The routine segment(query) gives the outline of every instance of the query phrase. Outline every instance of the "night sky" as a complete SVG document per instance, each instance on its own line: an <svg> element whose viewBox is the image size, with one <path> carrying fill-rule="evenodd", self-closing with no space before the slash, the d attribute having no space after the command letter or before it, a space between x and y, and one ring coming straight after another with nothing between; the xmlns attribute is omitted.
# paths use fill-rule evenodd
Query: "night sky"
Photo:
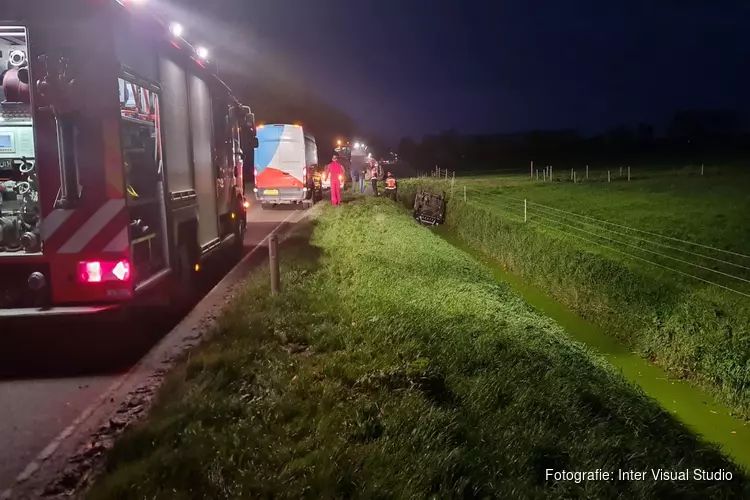
<svg viewBox="0 0 750 500"><path fill-rule="evenodd" d="M578 128L588 134L619 124L646 121L663 126L678 108L728 108L748 111L748 63L750 59L750 5L742 1L638 0L534 0L512 1L316 0L220 0L212 3L211 11L230 26L218 40L223 56L229 53L252 71L278 70L284 78L293 79L352 116L365 128L392 140L408 135L418 139L424 134L449 129L465 132L509 132L540 128ZM195 10L197 1L183 0L181 4ZM207 26L203 17L199 27Z"/></svg>

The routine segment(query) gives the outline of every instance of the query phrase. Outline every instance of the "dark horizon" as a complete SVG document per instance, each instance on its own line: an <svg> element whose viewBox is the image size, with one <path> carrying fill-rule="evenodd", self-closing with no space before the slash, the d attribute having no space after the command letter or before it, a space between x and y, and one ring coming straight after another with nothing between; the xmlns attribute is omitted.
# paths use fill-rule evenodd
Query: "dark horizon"
<svg viewBox="0 0 750 500"><path fill-rule="evenodd" d="M204 6L195 0L180 0L181 11L201 20L187 30L188 39L201 29L214 39L223 70L272 79L284 85L296 86L352 117L363 131L374 133L392 143L405 136L416 138L448 129L464 133L509 133L532 130L575 129L588 136L622 124L651 123L659 132L679 109L728 109L750 116L745 87L748 71L743 61L750 48L744 29L750 19L750 5L735 0L718 4L701 0L682 2L615 1L604 4L590 0L578 0L563 4L535 0L507 6L481 0L451 6L392 0L364 0L355 4L338 0L301 4L285 1L251 7L242 0L227 0L211 6L210 14L227 28L209 30L210 23L197 14Z"/></svg>

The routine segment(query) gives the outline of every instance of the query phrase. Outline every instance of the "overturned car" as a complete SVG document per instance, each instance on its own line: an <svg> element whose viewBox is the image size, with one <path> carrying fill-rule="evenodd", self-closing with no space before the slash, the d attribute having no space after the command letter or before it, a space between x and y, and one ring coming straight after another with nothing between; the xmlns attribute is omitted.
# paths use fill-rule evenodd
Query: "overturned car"
<svg viewBox="0 0 750 500"><path fill-rule="evenodd" d="M436 225L444 223L445 217L445 194L437 195L429 193L424 190L420 190L415 197L413 212L413 217L422 224L431 225Z"/></svg>

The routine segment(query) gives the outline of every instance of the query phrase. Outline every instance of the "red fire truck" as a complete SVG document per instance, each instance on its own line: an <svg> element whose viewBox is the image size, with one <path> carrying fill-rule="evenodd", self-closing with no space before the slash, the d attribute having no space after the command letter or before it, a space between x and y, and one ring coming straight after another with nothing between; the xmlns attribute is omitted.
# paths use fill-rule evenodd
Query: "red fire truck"
<svg viewBox="0 0 750 500"><path fill-rule="evenodd" d="M254 118L249 108L240 104L184 39L175 36L160 19L138 6L112 0L4 0L0 15L0 244L0 318L91 313L127 308L145 299L149 305L174 299L193 287L195 276L203 261L225 249L239 258L246 223L242 173L245 148L256 147Z"/></svg>

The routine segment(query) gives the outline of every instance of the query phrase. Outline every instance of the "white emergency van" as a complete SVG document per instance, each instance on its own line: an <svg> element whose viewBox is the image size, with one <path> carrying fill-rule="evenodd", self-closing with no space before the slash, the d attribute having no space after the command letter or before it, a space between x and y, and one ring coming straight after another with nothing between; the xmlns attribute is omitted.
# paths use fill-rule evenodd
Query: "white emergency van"
<svg viewBox="0 0 750 500"><path fill-rule="evenodd" d="M313 136L304 132L302 126L286 124L267 124L257 126L258 146L255 150L254 178L255 182L254 192L263 209L269 209L278 204L302 204L309 208L316 201L322 198L321 187L314 182L318 160L316 143Z"/></svg>

